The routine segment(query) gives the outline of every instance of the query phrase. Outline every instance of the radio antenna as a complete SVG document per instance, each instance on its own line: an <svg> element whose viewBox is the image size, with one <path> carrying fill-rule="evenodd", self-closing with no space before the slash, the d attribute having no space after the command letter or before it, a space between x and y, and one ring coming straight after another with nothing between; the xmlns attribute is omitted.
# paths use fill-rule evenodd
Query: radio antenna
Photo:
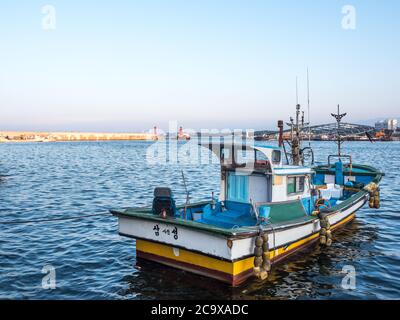
<svg viewBox="0 0 400 320"><path fill-rule="evenodd" d="M339 158L340 160L341 152L342 141L340 129L341 130L340 124L341 125L342 118L346 116L348 114L346 113L341 114L340 111L340 107L338 104L337 110L337 114L330 114L336 119L337 123L337 135L338 153Z"/></svg>
<svg viewBox="0 0 400 320"><path fill-rule="evenodd" d="M310 98L309 81L309 69L307 66L307 95L308 113L308 130L309 146L311 146L311 135L310 118Z"/></svg>

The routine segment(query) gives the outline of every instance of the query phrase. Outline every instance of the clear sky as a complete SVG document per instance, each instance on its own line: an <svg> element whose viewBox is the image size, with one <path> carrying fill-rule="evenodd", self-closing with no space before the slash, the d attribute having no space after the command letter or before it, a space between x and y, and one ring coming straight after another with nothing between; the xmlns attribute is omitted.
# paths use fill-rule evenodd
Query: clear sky
<svg viewBox="0 0 400 320"><path fill-rule="evenodd" d="M293 114L296 101L295 79L298 75L300 103L306 107L306 68L310 69L312 123L332 122L329 115L339 102L349 115L346 120L360 122L368 119L400 116L400 0L305 0L301 1L233 0L104 0L100 1L50 0L0 0L0 130L142 131L156 125L166 129L169 120L176 120L185 127L198 128L274 128L277 119L286 119ZM356 9L355 30L342 29L342 6L350 4ZM54 30L43 30L43 5L53 5L56 11Z"/></svg>

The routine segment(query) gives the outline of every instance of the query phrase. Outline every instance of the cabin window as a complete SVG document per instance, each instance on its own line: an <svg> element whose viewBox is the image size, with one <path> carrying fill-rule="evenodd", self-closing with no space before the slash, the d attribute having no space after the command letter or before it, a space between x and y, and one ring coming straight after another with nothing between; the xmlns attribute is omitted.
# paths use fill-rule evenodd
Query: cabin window
<svg viewBox="0 0 400 320"><path fill-rule="evenodd" d="M287 193L290 194L296 193L296 178L292 177L291 177L288 178L287 187Z"/></svg>
<svg viewBox="0 0 400 320"><path fill-rule="evenodd" d="M281 151L275 150L272 153L272 162L275 164L279 164L281 161Z"/></svg>
<svg viewBox="0 0 400 320"><path fill-rule="evenodd" d="M258 165L264 165L264 166L268 164L268 160L267 156L263 153L257 150L256 149L255 156L255 164Z"/></svg>
<svg viewBox="0 0 400 320"><path fill-rule="evenodd" d="M221 148L221 158L224 163L226 163L230 161L231 161L231 152L230 148Z"/></svg>
<svg viewBox="0 0 400 320"><path fill-rule="evenodd" d="M305 178L304 176L300 176L298 177L288 177L287 184L287 195L300 193L304 192L305 186Z"/></svg>
<svg viewBox="0 0 400 320"><path fill-rule="evenodd" d="M233 172L229 172L228 177L227 200L238 202L248 202L249 200L249 176L243 175L237 175Z"/></svg>
<svg viewBox="0 0 400 320"><path fill-rule="evenodd" d="M247 163L252 163L254 160L254 151L249 149L243 148L242 149L238 149L236 150L236 154L235 161L237 165L243 165Z"/></svg>
<svg viewBox="0 0 400 320"><path fill-rule="evenodd" d="M297 177L296 180L297 185L296 186L296 191L299 192L304 192L305 179L304 176L300 176L302 177Z"/></svg>

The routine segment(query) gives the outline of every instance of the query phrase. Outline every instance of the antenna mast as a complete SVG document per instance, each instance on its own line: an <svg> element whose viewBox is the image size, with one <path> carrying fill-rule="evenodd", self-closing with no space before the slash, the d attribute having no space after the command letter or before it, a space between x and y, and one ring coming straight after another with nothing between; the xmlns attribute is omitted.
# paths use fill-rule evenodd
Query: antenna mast
<svg viewBox="0 0 400 320"><path fill-rule="evenodd" d="M305 115L304 111L301 111L301 106L298 102L298 81L296 76L296 116L294 120L291 116L290 118L290 122L286 123L290 128L291 136L290 142L287 141L290 146L292 150L291 157L292 155L292 161L293 165L297 166L304 162L304 149L301 149L302 135L301 134L307 124L309 127L309 123L305 123ZM308 149L312 149L309 146Z"/></svg>
<svg viewBox="0 0 400 320"><path fill-rule="evenodd" d="M342 118L346 116L348 114L346 113L340 114L340 105L338 105L338 109L337 114L332 114L334 113L330 114L336 119L337 123L337 135L338 153L339 158L341 155L341 149L342 141L343 141L340 134L340 126Z"/></svg>
<svg viewBox="0 0 400 320"><path fill-rule="evenodd" d="M300 129L301 131L300 118L300 104L296 104L296 121L294 125L292 120L291 122L292 126L292 131L294 131L294 135L292 138L292 143L291 141L292 149L292 155L293 159L292 160L294 165L299 165L301 161L300 148L301 142Z"/></svg>
<svg viewBox="0 0 400 320"><path fill-rule="evenodd" d="M309 81L309 70L307 67L307 94L308 112L308 130L309 146L311 146L311 138L310 115L310 98Z"/></svg>

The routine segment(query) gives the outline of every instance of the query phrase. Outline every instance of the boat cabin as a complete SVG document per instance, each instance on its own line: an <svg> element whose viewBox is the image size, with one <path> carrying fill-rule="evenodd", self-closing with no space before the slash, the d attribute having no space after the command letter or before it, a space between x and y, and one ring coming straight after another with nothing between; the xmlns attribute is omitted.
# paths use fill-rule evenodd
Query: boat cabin
<svg viewBox="0 0 400 320"><path fill-rule="evenodd" d="M230 144L212 144L202 145L210 150L219 158L221 169L220 191L219 198L204 202L176 207L170 189L156 188L153 204L153 213L158 215L162 214L162 208L167 204L168 210L164 210L166 215L184 219L228 229L240 227L253 226L260 224L282 224L306 221L311 219L317 199L324 198L326 207L331 207L351 196L350 192L345 193L343 184L327 183L320 184L321 170L316 171L308 167L283 164L282 150L278 147ZM324 172L324 179L330 179L331 174L339 176L342 171L335 170ZM344 179L348 180L344 171Z"/></svg>
<svg viewBox="0 0 400 320"><path fill-rule="evenodd" d="M310 195L311 177L313 172L310 168L284 165L281 149L276 147L231 144L208 144L203 146L212 151L220 159L221 171L220 195L218 200L213 198L211 203L204 203L193 206L183 206L177 208L177 215L185 219L225 228L231 228L257 225L261 221L273 223L290 219L307 218L312 211L313 206Z"/></svg>
<svg viewBox="0 0 400 320"><path fill-rule="evenodd" d="M305 126L299 104L296 108L296 121L290 119L291 135L290 150L287 155L283 138L283 121L278 122L279 131L278 148L253 144L243 139L235 141L235 136L228 142L201 144L216 155L220 164L220 192L217 200L212 192L210 198L203 202L191 203L186 189L186 203L177 207L170 188L155 188L152 208L131 208L111 211L119 217L119 234L135 238L137 257L150 260L224 281L235 286L255 274L259 279L266 279L271 269L271 265L317 240L324 246L332 245L332 231L353 219L356 212L368 201L371 208L380 208L379 183L384 174L371 167L352 164L351 157L341 154L340 121L345 114L334 115L338 122L338 155L328 156L328 164L310 167L300 165L309 159L314 162L312 146L301 148L301 129ZM348 157L351 163L345 164L341 161ZM288 154L293 165L286 164L283 158L288 162ZM187 182L182 174L185 187ZM332 158L339 160L331 163Z"/></svg>
<svg viewBox="0 0 400 320"><path fill-rule="evenodd" d="M205 145L220 158L221 172L220 201L230 201L246 203L265 203L289 201L299 199L310 193L310 177L313 172L310 168L296 166L284 165L281 149L276 147L254 146L235 144L216 144L214 145Z"/></svg>

